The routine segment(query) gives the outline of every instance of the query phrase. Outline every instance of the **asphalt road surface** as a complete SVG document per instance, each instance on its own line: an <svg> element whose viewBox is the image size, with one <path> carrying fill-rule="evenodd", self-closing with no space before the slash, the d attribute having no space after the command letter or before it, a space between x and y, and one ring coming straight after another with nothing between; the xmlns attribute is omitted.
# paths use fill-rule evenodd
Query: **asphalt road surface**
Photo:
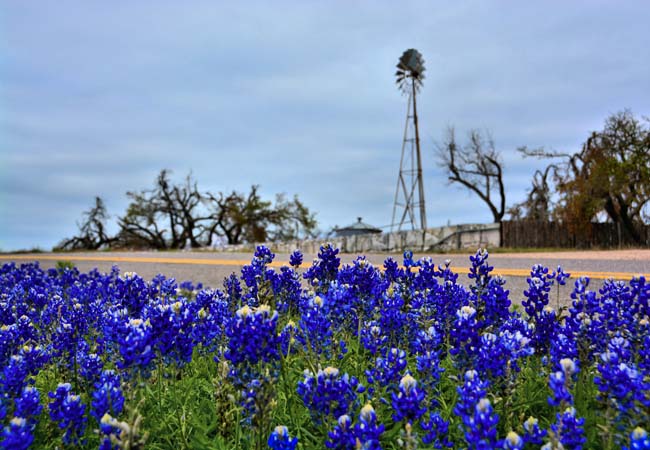
<svg viewBox="0 0 650 450"><path fill-rule="evenodd" d="M134 271L147 280L160 273L180 281L189 280L202 283L207 287L220 287L224 278L234 272L239 273L242 266L250 261L253 254L203 251L172 251L166 252L90 252L70 253L0 254L0 263L12 261L19 263L38 261L42 268L54 267L58 261L72 261L82 272L96 268L103 272L109 271L113 265L118 265L122 272ZM513 301L518 302L523 298L523 290L527 288L526 277L532 265L538 263L554 269L559 265L566 271L572 274L572 279L584 275L592 278L591 289L598 289L606 278L628 280L635 275L650 277L650 250L612 250L608 251L575 251L544 253L528 253L490 254L489 261L495 268L494 273L504 276ZM463 275L459 278L465 285L469 281L466 276L470 253L464 254L430 254L434 262L441 265L448 258L454 270ZM367 254L369 261L379 267L389 255L401 263L402 255L376 254ZM565 303L573 285L571 278L566 286L560 289L560 302ZM289 262L289 254L277 254L273 266L278 267ZM352 262L357 255L341 254L342 263ZM303 269L308 267L315 255L305 255Z"/></svg>

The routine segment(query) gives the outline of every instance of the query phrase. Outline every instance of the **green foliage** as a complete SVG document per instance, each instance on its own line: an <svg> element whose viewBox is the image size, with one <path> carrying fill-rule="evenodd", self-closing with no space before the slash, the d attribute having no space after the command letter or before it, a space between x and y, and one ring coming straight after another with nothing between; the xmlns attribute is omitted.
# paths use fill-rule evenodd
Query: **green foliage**
<svg viewBox="0 0 650 450"><path fill-rule="evenodd" d="M164 449L214 449L264 448L268 429L258 436L264 436L262 447L258 447L252 440L258 437L243 423L242 412L238 402L239 394L232 386L227 376L229 368L226 362L215 363L213 354L205 354L197 347L190 363L180 370L161 365L147 381L138 381L125 385L128 414L124 422L132 427L141 415L137 443L146 438L146 446L131 445L131 448ZM550 392L548 385L548 367L541 364L542 354L530 358L524 363L514 385L489 394L496 411L500 415L499 435L504 436L510 430L522 431L522 424L530 416L538 417L541 427L546 428L555 420L555 410L546 403ZM271 427L280 424L286 425L300 440L299 449L320 449L334 423L332 418L320 427L314 424L296 392L297 383L302 379L304 370L310 366L309 355L299 353L283 358L280 378L274 388L274 401L269 403L269 423ZM598 432L605 425L602 407L596 400L596 388L589 374L579 377L575 385L575 406L580 416L586 418L585 429L588 440L586 449L601 448ZM447 357L440 362L445 371L435 394L442 417L450 422L450 439L458 445L463 442L463 435L459 427L459 419L451 412L459 396L456 390L461 374L455 369L451 358ZM341 334L334 337L349 342L348 352L342 360L320 360L321 366L333 365L363 381L369 358L352 335ZM401 430L391 419L392 407L377 401L374 405L379 421L387 425L382 439L383 449L398 449L397 439ZM50 420L41 420L37 428L34 448L52 449L60 447L60 432ZM36 378L36 386L42 392L53 391L59 381L71 375L66 370L51 367L40 372ZM97 448L99 441L95 428L96 424L90 418L85 448ZM415 360L409 360L407 369L415 373ZM367 394L361 394L361 405L367 400ZM84 402L89 403L88 393L83 393ZM422 432L414 426L414 431Z"/></svg>
<svg viewBox="0 0 650 450"><path fill-rule="evenodd" d="M75 268L75 264L73 262L65 260L60 260L56 262L56 266L55 266L58 271L62 271L74 269Z"/></svg>

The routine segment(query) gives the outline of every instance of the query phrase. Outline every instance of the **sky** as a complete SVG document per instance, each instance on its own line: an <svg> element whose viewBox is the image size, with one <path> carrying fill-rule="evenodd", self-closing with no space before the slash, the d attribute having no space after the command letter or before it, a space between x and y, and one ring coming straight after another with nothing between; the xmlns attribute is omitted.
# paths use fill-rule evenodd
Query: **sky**
<svg viewBox="0 0 650 450"><path fill-rule="evenodd" d="M418 105L428 226L492 221L488 208L468 192L448 183L444 171L436 165L434 151L449 126L454 126L461 141L471 129L489 130L504 161L507 204L524 200L533 172L545 163L523 158L515 151L521 145L576 152L592 131L601 129L607 116L629 107L636 116L650 116L650 3L643 1L457 1L342 1L320 2L113 1L65 0L31 2L10 0L0 4L0 250L40 247L45 250L75 233L81 214L101 195L114 219L128 207L126 192L151 187L160 169L170 169L178 181L191 171L202 191L248 191L254 183L268 200L281 192L298 196L315 213L322 231L356 222L357 215L376 227L391 223L407 100L394 85L395 65L404 50L416 47L423 55L427 70Z"/></svg>

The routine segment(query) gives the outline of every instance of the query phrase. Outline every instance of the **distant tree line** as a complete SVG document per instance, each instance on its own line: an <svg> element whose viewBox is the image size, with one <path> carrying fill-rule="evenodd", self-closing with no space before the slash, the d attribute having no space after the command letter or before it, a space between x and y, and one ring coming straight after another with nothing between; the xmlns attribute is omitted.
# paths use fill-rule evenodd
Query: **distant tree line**
<svg viewBox="0 0 650 450"><path fill-rule="evenodd" d="M225 239L229 245L250 242L283 241L313 237L317 226L315 215L295 195L291 200L283 194L277 194L274 201L262 199L259 193L259 186L253 185L248 194L235 191L214 193L200 191L191 174L187 175L182 183L174 183L170 178L170 170L161 170L152 188L126 192L130 202L125 213L117 218L118 232L111 236L106 231L109 216L104 201L97 196L94 205L83 213L76 236L64 240L56 246L55 250L94 250L104 248L121 248L176 249L188 247L195 248L211 246L219 239Z"/></svg>
<svg viewBox="0 0 650 450"><path fill-rule="evenodd" d="M650 222L650 118L637 119L628 109L608 117L602 130L592 132L579 151L574 153L536 148L521 147L517 150L524 156L549 160L545 168L535 172L525 200L506 208L502 158L489 132L470 131L467 143L459 144L456 139L454 129L450 128L444 140L435 147L439 164L447 173L449 182L461 185L473 192L486 203L492 214L494 222L501 223L508 214L512 220L554 222L566 224L571 232L578 234L589 233L593 222L608 222L616 224L628 240L639 244L643 243L643 227Z"/></svg>

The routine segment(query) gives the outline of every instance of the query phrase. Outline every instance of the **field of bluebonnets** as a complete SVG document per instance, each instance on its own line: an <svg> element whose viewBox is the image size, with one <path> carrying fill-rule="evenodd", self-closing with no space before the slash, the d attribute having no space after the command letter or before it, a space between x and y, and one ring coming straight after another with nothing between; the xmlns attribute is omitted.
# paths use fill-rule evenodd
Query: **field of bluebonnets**
<svg viewBox="0 0 650 450"><path fill-rule="evenodd" d="M407 252L402 265L389 258L380 270L361 256L353 264L341 266L337 250L326 244L308 270L299 269L303 256L295 251L288 266L276 271L267 267L275 255L259 246L249 266L224 281L222 289L206 289L159 276L149 282L132 273L82 273L65 265L44 271L35 264L5 264L0 271L0 412L3 448L202 448L345 449L446 448L649 449L650 443L646 430L650 421L650 286L642 276L629 282L608 281L595 293L584 277L567 284L570 274L534 265L523 299L511 299L503 279L492 275L486 250L470 258L470 287L462 287L448 262L437 265L428 257L415 262ZM560 284L570 293L570 306L559 308Z"/></svg>

